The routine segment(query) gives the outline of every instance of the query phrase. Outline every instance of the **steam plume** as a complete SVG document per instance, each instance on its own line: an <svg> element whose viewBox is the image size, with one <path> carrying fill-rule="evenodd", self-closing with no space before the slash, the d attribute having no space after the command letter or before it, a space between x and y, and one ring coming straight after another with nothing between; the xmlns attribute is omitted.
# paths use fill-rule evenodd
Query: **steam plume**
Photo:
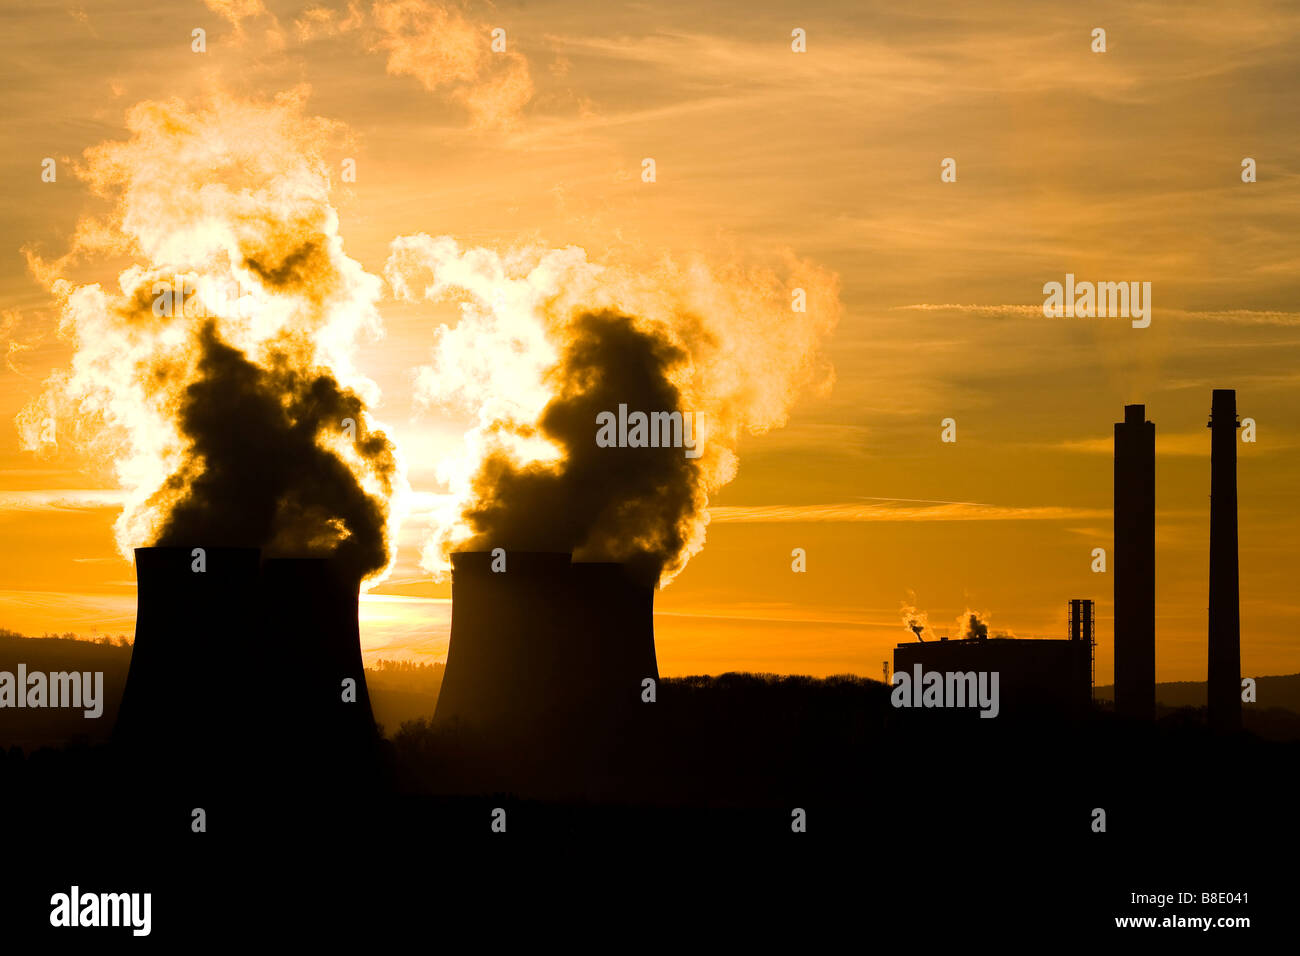
<svg viewBox="0 0 1300 956"><path fill-rule="evenodd" d="M910 602L915 599L909 594L909 600L903 603L901 610L904 626L919 639L924 640L924 635L930 631L927 613L918 609Z"/></svg>
<svg viewBox="0 0 1300 956"><path fill-rule="evenodd" d="M379 397L377 387L354 371L349 360L359 334L379 329L375 306L382 284L344 253L320 148L333 128L303 113L304 90L297 90L260 105L219 97L194 110L179 101L140 103L128 113L129 140L92 147L77 173L113 205L105 220L81 222L70 253L52 264L29 252L33 272L46 280L62 306L62 330L77 348L70 367L51 376L45 391L19 417L19 431L27 447L39 447L49 434L72 435L83 450L110 459L129 499L115 529L122 553L142 544L258 544L273 554L338 554L361 575L376 575L392 561L388 542L405 482L396 451L365 409ZM81 260L109 252L135 259L118 277L119 292L73 282L63 274Z"/></svg>
<svg viewBox="0 0 1300 956"><path fill-rule="evenodd" d="M448 552L458 547L574 549L577 559L637 561L664 582L672 578L704 543L709 495L735 477L740 437L783 425L797 396L809 388L828 387L832 376L818 348L839 317L836 277L807 263L788 256L785 281L769 270L664 263L642 271L595 264L579 248L514 250L504 255L485 249L462 250L453 239L415 235L395 240L386 273L396 295L411 300L459 300L461 320L436 332L434 362L419 373L419 396L429 405L467 409L476 421L466 437L464 456L444 461L438 471L453 493L423 557L428 570L446 572ZM700 457L687 459L681 447L600 449L595 442L597 414L617 410L621 403L631 410L693 414L705 425ZM807 312L791 310L793 288L807 294Z"/></svg>
<svg viewBox="0 0 1300 956"><path fill-rule="evenodd" d="M967 609L957 618L957 639L982 639L990 636L990 626L988 622L989 615L983 612ZM999 637L1013 636L1009 631L995 631L992 636Z"/></svg>

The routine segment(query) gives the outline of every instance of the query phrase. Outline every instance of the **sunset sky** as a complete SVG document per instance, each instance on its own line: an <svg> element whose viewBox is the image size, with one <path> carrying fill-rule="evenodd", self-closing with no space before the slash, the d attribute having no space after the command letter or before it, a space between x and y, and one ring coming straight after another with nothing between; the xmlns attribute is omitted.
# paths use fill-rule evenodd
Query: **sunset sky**
<svg viewBox="0 0 1300 956"><path fill-rule="evenodd" d="M394 238L426 234L505 254L517 247L585 250L585 259L633 274L700 261L721 275L789 274L793 260L839 296L815 296L834 387L803 389L783 426L740 440L738 475L712 498L706 545L657 597L656 642L663 675L747 670L876 676L905 631L899 607L910 601L947 634L967 608L1017 636L1064 637L1069 598L1098 601L1097 682L1112 679L1112 577L1090 571L1093 548L1112 549L1112 430L1126 403L1144 403L1157 431L1157 679L1205 679L1210 389L1237 388L1239 414L1257 421L1258 442L1239 446L1242 675L1300 672L1300 517L1294 503L1300 464L1300 138L1300 9L1284 3L1087 4L989 3L979 13L954 4L553 3L440 6L430 0L318 5L240 0L49 3L36 0L0 10L5 101L0 220L0 627L25 632L131 633L135 606L134 572L113 541L123 499L108 461L66 441L41 453L23 450L15 421L74 352L59 330L60 305L30 263L55 263L68 252L82 216L103 215L109 202L76 173L88 148L130 138L126 112L140 102L173 99L190 111L216 96L262 104L295 90L304 114L333 124L316 144L335 173L355 158L356 182L330 179L345 254L382 282ZM439 326L458 322L456 304L401 298L386 281L377 306L384 334L364 340L351 361L383 394L372 410L402 453L411 492L391 575L362 599L365 656L444 659L451 589L420 566L432 512L446 490L434 467L463 444L467 419L417 400ZM1043 318L1043 285L1069 273L1082 280L1151 282L1153 319L1143 330L1122 319ZM133 253L67 260L74 281L115 288ZM757 392L770 372L740 351L735 368ZM506 31L508 53L487 51L495 27ZM942 419L956 419L957 442L940 442ZM939 181L944 157L956 159L957 182ZM1242 158L1256 160L1258 182L1242 183ZM807 573L791 572L793 548L806 549ZM1106 29L1106 53L1091 52L1093 28ZM806 30L807 53L791 52L793 29ZM57 182L41 181L43 158L56 159ZM194 29L206 29L206 53L191 51ZM656 182L642 182L642 159L655 159Z"/></svg>

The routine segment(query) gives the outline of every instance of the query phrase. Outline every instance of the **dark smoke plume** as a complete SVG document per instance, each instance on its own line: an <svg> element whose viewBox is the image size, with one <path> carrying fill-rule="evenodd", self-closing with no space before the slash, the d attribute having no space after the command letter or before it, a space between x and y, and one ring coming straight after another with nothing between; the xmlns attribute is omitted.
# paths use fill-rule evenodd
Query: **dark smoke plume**
<svg viewBox="0 0 1300 956"><path fill-rule="evenodd" d="M345 253L331 196L331 172L321 153L337 132L332 124L305 113L305 88L264 101L245 101L219 94L194 106L179 100L139 103L126 115L131 137L89 148L77 173L111 205L103 220L82 220L68 255L51 263L29 255L35 272L61 301L61 327L77 350L71 366L50 376L44 394L18 417L25 445L38 448L70 437L92 460L110 463L127 496L115 532L123 556L143 545L258 546L271 556L336 556L359 577L374 579L386 572L406 487L397 451L367 413L380 393L352 364L359 337L379 330L380 281ZM130 261L114 283L75 282L63 273L85 262L126 254Z"/></svg>
<svg viewBox="0 0 1300 956"><path fill-rule="evenodd" d="M335 556L360 579L383 568L389 558L385 538L387 496L371 497L339 456L319 443L322 437L341 438L344 421L363 429L363 402L323 370L304 370L280 360L263 369L218 339L213 323L208 322L197 337L201 350L195 380L186 386L177 415L180 432L190 443L185 464L158 493L172 501L156 545L260 545L268 556ZM393 446L382 432L358 433L354 448L390 493L397 468Z"/></svg>
<svg viewBox="0 0 1300 956"><path fill-rule="evenodd" d="M432 362L417 371L417 401L441 411L468 412L471 421L462 446L437 463L448 493L430 514L433 526L421 563L438 577L450 572L450 553L467 548L496 547L575 551L579 560L640 561L666 585L705 544L709 498L737 475L740 438L782 427L800 394L828 389L834 376L820 349L839 317L838 278L811 263L784 255L785 274L734 259L710 263L699 258L620 264L592 262L581 247L518 246L506 252L462 247L453 237L418 234L394 239L385 273L396 297L409 301L456 301L460 318L435 328ZM634 415L680 415L682 447L600 447L596 440L598 414L616 415L625 405L631 442Z"/></svg>
<svg viewBox="0 0 1300 956"><path fill-rule="evenodd" d="M504 452L487 456L474 482L476 498L466 517L477 535L470 548L504 547L508 550L573 550L578 560L617 560L638 564L652 580L683 551L690 526L703 504L696 491L698 459L688 459L680 447L602 448L596 443L597 415L625 405L631 410L688 412L670 374L688 357L679 347L637 326L631 318L608 310L577 315L559 365L549 374L557 393L537 422L539 432L562 449L564 458L556 464L518 463Z"/></svg>

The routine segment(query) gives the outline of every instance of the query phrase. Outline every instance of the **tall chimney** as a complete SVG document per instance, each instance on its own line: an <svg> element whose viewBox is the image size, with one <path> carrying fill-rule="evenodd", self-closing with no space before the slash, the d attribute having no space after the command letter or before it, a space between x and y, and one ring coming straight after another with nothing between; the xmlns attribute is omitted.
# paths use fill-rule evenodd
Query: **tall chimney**
<svg viewBox="0 0 1300 956"><path fill-rule="evenodd" d="M257 654L249 633L256 603L259 551L255 548L205 547L152 547L134 549L138 587L135 640L113 741L141 762L141 767L177 782L230 780L231 763L253 734L264 731L247 718L247 712L232 704L233 670Z"/></svg>
<svg viewBox="0 0 1300 956"><path fill-rule="evenodd" d="M1115 708L1118 715L1145 720L1154 719L1155 695L1154 601L1155 451L1155 424L1145 420L1144 404L1126 405L1124 421L1114 425L1114 556L1113 567L1115 619L1114 634Z"/></svg>
<svg viewBox="0 0 1300 956"><path fill-rule="evenodd" d="M1236 465L1237 420L1234 389L1215 389L1212 393L1212 410L1208 426L1211 430L1210 562L1207 705L1209 727L1220 732L1234 732L1241 727L1239 580Z"/></svg>

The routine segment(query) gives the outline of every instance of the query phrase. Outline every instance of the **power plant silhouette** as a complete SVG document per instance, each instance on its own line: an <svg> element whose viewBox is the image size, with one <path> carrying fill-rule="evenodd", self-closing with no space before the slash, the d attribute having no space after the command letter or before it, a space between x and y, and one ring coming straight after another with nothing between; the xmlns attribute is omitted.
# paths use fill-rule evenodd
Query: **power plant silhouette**
<svg viewBox="0 0 1300 956"><path fill-rule="evenodd" d="M1155 715L1155 428L1141 403L1124 407L1124 420L1114 425L1114 679L1115 713L1126 719L1152 721ZM917 665L936 671L999 671L1008 702L1037 700L1040 708L1075 714L1086 707L1093 681L1094 614L1092 600L1078 599L1070 601L1070 641L978 637L955 641L907 642L896 645L895 670L906 671ZM1241 728L1240 617L1236 477L1237 416L1234 389L1213 389L1212 397L1210 561L1207 720L1213 730L1228 734Z"/></svg>
<svg viewBox="0 0 1300 956"><path fill-rule="evenodd" d="M618 722L639 704L644 679L658 680L653 631L654 583L624 564L574 562L562 552L474 552L452 554L452 622L447 664L435 716L440 721L454 720L514 735L579 730L585 722Z"/></svg>
<svg viewBox="0 0 1300 956"><path fill-rule="evenodd" d="M359 580L340 561L318 558L263 558L258 548L149 547L135 550L139 590L136 637L113 742L140 765L195 783L246 778L249 767L265 778L313 783L374 779L380 749L360 649L358 617ZM493 550L452 554L452 625L446 667L434 719L440 724L474 726L505 739L614 740L640 706L646 680L658 682L653 620L655 578L633 564L574 561L570 553ZM1115 710L1124 718L1152 721L1155 711L1155 428L1142 405L1128 405L1115 430L1114 488ZM1070 715L1087 712L1094 680L1095 615L1091 599L1071 600L1068 640L991 637L898 644L895 669L999 671L1010 713L1033 700ZM1239 581L1236 503L1236 392L1216 388L1212 401L1208 718L1211 728L1227 734L1241 727ZM294 743L286 753L262 742L283 730Z"/></svg>

